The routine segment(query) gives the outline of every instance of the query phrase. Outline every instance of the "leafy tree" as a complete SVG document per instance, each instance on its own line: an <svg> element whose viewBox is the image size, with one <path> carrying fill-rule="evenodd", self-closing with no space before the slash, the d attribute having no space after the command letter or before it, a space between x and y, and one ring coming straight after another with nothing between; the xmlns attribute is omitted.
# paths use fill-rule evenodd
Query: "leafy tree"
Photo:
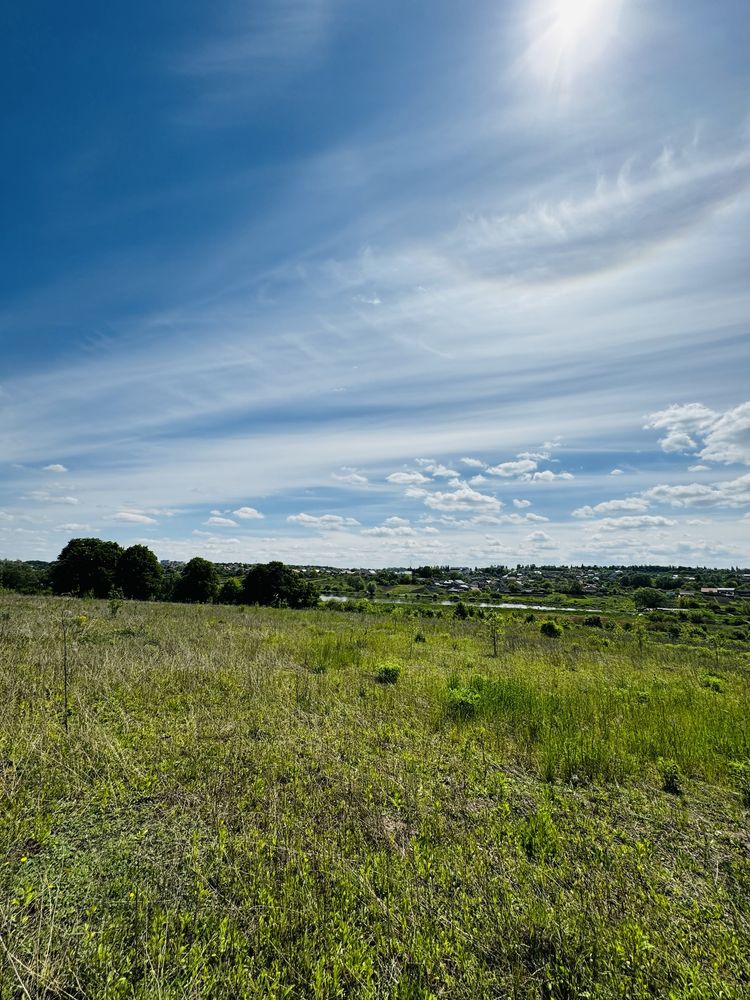
<svg viewBox="0 0 750 1000"><path fill-rule="evenodd" d="M218 603L223 604L237 604L241 602L242 594L242 583L237 577L231 577L224 580L219 592Z"/></svg>
<svg viewBox="0 0 750 1000"><path fill-rule="evenodd" d="M650 587L640 587L633 592L633 598L636 609L647 608L652 609L660 607L664 601L664 594L660 591Z"/></svg>
<svg viewBox="0 0 750 1000"><path fill-rule="evenodd" d="M118 543L94 538L76 538L70 540L58 556L50 571L50 584L55 594L73 594L79 596L90 594L98 598L105 598L112 588L119 558L123 553L123 549Z"/></svg>
<svg viewBox="0 0 750 1000"><path fill-rule="evenodd" d="M260 564L250 569L244 579L242 589L242 599L244 603L271 606L287 606L292 608L313 607L318 601L318 593L311 583L303 579L290 568L280 561L273 561L266 564Z"/></svg>
<svg viewBox="0 0 750 1000"><path fill-rule="evenodd" d="M147 546L137 544L126 549L119 559L115 574L115 585L119 587L125 597L140 600L148 600L160 595L163 574L161 566L155 554Z"/></svg>
<svg viewBox="0 0 750 1000"><path fill-rule="evenodd" d="M27 594L41 593L46 584L47 569L31 563L22 561L8 561L2 560L0 564L0 588Z"/></svg>
<svg viewBox="0 0 750 1000"><path fill-rule="evenodd" d="M194 557L184 567L174 589L174 600L186 603L208 603L215 599L219 589L219 579L218 572L214 564L201 557Z"/></svg>

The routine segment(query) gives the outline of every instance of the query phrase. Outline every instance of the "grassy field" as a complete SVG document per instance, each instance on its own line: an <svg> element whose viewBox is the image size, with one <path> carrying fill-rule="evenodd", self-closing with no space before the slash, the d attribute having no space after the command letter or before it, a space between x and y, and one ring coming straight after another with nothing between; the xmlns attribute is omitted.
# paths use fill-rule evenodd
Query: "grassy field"
<svg viewBox="0 0 750 1000"><path fill-rule="evenodd" d="M517 998L747 998L750 993L750 664L747 652L649 641L648 635L570 626L557 639L541 636L538 622L503 619L495 656L487 624L440 619L413 621L393 616L127 603L113 613L106 602L5 596L0 607L0 1000L23 998Z"/></svg>

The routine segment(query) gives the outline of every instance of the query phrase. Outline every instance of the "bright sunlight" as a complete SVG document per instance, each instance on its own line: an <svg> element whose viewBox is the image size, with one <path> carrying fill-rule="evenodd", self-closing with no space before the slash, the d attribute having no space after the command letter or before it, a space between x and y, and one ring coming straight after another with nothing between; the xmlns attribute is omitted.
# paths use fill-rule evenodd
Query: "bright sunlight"
<svg viewBox="0 0 750 1000"><path fill-rule="evenodd" d="M562 85L570 84L574 78L584 73L602 56L615 34L623 0L545 0L535 7L529 25L532 41L529 51L529 62L533 72L553 84Z"/></svg>

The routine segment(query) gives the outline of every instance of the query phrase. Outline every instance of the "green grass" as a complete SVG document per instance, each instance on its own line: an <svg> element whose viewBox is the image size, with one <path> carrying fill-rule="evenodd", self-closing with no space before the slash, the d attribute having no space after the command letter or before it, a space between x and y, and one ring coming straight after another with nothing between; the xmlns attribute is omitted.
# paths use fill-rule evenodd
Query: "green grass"
<svg viewBox="0 0 750 1000"><path fill-rule="evenodd" d="M539 625L507 617L494 658L486 623L387 616L127 603L112 615L107 603L2 597L0 614L0 998L452 998L738 998L750 993L749 666L747 654L569 625L556 640L539 635ZM70 712L64 729L62 620L68 634ZM377 682L385 664L398 683Z"/></svg>

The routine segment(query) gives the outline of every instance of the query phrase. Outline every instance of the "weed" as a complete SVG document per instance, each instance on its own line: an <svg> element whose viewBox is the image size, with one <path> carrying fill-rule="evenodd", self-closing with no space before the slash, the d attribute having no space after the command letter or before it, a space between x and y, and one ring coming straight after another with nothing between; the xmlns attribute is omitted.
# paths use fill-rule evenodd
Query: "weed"
<svg viewBox="0 0 750 1000"><path fill-rule="evenodd" d="M389 662L380 665L376 671L374 678L377 683L387 685L391 685L396 684L399 679L401 672L401 667L397 664Z"/></svg>

